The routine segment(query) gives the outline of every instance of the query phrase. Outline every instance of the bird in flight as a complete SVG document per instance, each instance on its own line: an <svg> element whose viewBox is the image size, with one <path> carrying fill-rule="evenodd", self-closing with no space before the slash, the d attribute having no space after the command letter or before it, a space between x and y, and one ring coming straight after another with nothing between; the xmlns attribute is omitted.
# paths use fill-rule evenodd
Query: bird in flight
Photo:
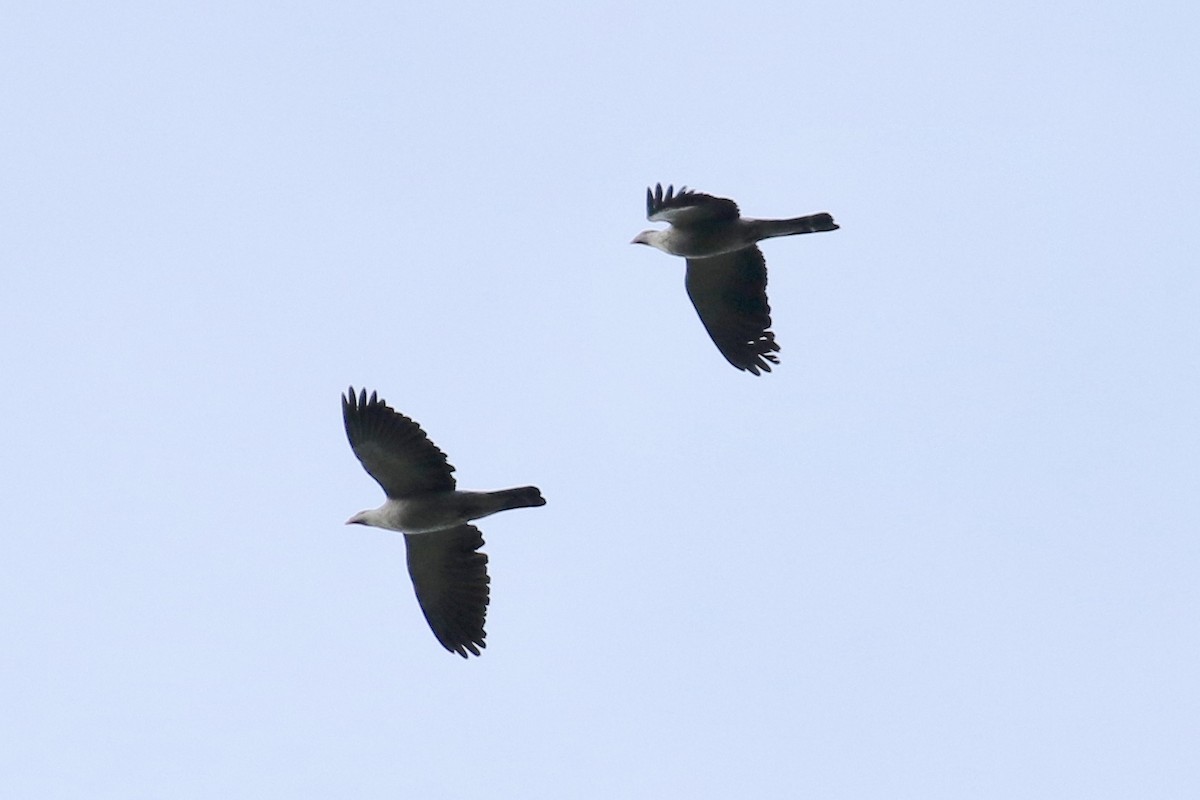
<svg viewBox="0 0 1200 800"><path fill-rule="evenodd" d="M778 364L779 345L775 342L766 292L767 277L765 260L756 242L769 238L839 229L828 212L790 219L756 219L741 217L736 202L683 188L677 192L658 183L653 190L647 189L647 218L653 222L667 222L670 226L663 230L649 229L638 234L630 243L645 244L687 259L685 287L704 326L723 356L736 368L756 374L771 371L771 364Z"/></svg>
<svg viewBox="0 0 1200 800"><path fill-rule="evenodd" d="M480 531L469 522L501 511L546 505L539 488L529 486L489 492L457 491L452 465L416 422L388 406L374 391L368 398L365 388L357 395L353 387L341 398L345 428L351 448L368 474L378 482L388 498L381 507L356 514L345 524L360 524L404 533L408 568L421 609L436 638L448 650L467 658L468 652L478 656L486 635L484 627L490 589L486 554L478 552L484 543Z"/></svg>

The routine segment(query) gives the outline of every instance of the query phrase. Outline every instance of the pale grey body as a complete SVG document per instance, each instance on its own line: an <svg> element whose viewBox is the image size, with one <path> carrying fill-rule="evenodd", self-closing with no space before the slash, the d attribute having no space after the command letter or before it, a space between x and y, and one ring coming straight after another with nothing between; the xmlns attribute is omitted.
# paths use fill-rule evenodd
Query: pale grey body
<svg viewBox="0 0 1200 800"><path fill-rule="evenodd" d="M349 519L346 524L360 524L405 533L408 568L420 606L436 638L446 649L466 657L484 648L486 610L490 597L490 578L487 573L487 556L478 550L485 544L478 529L469 522L504 510L545 505L539 489L529 486L490 492L459 491L446 456L429 439L417 423L392 409L373 392L368 400L365 389L357 396L352 386L342 399L345 430L353 451L367 471L385 491L388 500L378 508L360 512Z"/></svg>
<svg viewBox="0 0 1200 800"><path fill-rule="evenodd" d="M725 225L678 227L674 225L663 230L652 229L641 232L631 243L647 244L669 254L682 257L703 259L735 252L752 246L763 239L814 232L813 216L782 220L764 220L748 218L738 218L733 224Z"/></svg>
<svg viewBox="0 0 1200 800"><path fill-rule="evenodd" d="M670 223L667 229L642 231L632 241L687 259L685 287L706 330L722 354L733 366L757 375L777 364L779 347L770 328L770 310L766 294L767 277L765 260L756 243L769 238L839 229L828 212L781 220L742 218L735 202L682 188L677 194L671 186L664 192L660 184L647 192L647 216L650 221Z"/></svg>
<svg viewBox="0 0 1200 800"><path fill-rule="evenodd" d="M408 498L389 498L378 508L360 512L349 519L346 524L361 524L414 535L436 533L501 511L530 506L530 486L516 489L487 492L457 490Z"/></svg>

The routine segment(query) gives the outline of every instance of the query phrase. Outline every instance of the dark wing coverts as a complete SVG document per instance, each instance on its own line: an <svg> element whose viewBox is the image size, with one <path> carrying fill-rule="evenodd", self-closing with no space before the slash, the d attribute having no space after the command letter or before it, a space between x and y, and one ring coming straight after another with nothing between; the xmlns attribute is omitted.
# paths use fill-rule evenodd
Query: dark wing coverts
<svg viewBox="0 0 1200 800"><path fill-rule="evenodd" d="M455 528L430 534L405 534L409 571L420 606L436 638L448 650L467 658L468 651L477 656L486 645L484 625L489 597L489 582L486 554L477 552L484 542L479 530L469 523Z"/></svg>
<svg viewBox="0 0 1200 800"><path fill-rule="evenodd" d="M733 252L705 259L688 259L685 282L688 294L701 320L718 349L733 366L757 375L762 371L771 372L771 364L779 364L778 357L773 354L780 349L770 328L770 310L766 293L767 275L764 257L756 245Z"/></svg>
<svg viewBox="0 0 1200 800"><path fill-rule="evenodd" d="M365 389L357 396L352 386L343 397L343 414L347 436L353 450L365 469L381 486L389 498L409 497L428 493L454 490L456 483L446 456L428 437L416 422L391 408L372 391L369 400Z"/></svg>
<svg viewBox="0 0 1200 800"><path fill-rule="evenodd" d="M661 184L657 184L654 190L647 189L647 216L650 221L665 221L676 227L684 228L710 223L735 221L740 216L738 207L734 201L696 192L683 187L676 193L673 186L669 186L664 194Z"/></svg>

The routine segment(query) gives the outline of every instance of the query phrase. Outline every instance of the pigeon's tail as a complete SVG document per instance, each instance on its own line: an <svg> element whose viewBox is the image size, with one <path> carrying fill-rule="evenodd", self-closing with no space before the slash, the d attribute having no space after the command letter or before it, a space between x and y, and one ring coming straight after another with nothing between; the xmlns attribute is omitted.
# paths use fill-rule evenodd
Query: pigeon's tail
<svg viewBox="0 0 1200 800"><path fill-rule="evenodd" d="M544 506L546 502L538 488L533 486L526 486L498 491L488 493L500 504L499 511L521 508Z"/></svg>
<svg viewBox="0 0 1200 800"><path fill-rule="evenodd" d="M760 238L766 238L837 230L839 228L829 213L820 213L812 215L782 220L758 220Z"/></svg>

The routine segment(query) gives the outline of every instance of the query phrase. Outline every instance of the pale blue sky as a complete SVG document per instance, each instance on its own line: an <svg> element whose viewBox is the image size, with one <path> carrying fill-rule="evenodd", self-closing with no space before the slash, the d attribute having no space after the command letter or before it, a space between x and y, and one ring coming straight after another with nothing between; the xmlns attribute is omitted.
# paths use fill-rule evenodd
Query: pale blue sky
<svg viewBox="0 0 1200 800"><path fill-rule="evenodd" d="M0 794L14 798L1137 798L1191 798L1200 794L1200 421L1198 13L1187 3L942 3L511 3L434 8L383 3L41 3L9 8L0 31L0 372L0 443L6 479L0 493ZM371 388L424 425L471 489L537 483L550 504L484 520L493 584L487 652L467 663L437 646L413 599L399 536L342 524L382 497L346 446L337 396L350 383ZM729 368L708 340L683 292L683 261L628 243L645 223L643 189L658 180L735 198L750 216L833 212L842 231L765 243L781 367L758 379Z"/></svg>

